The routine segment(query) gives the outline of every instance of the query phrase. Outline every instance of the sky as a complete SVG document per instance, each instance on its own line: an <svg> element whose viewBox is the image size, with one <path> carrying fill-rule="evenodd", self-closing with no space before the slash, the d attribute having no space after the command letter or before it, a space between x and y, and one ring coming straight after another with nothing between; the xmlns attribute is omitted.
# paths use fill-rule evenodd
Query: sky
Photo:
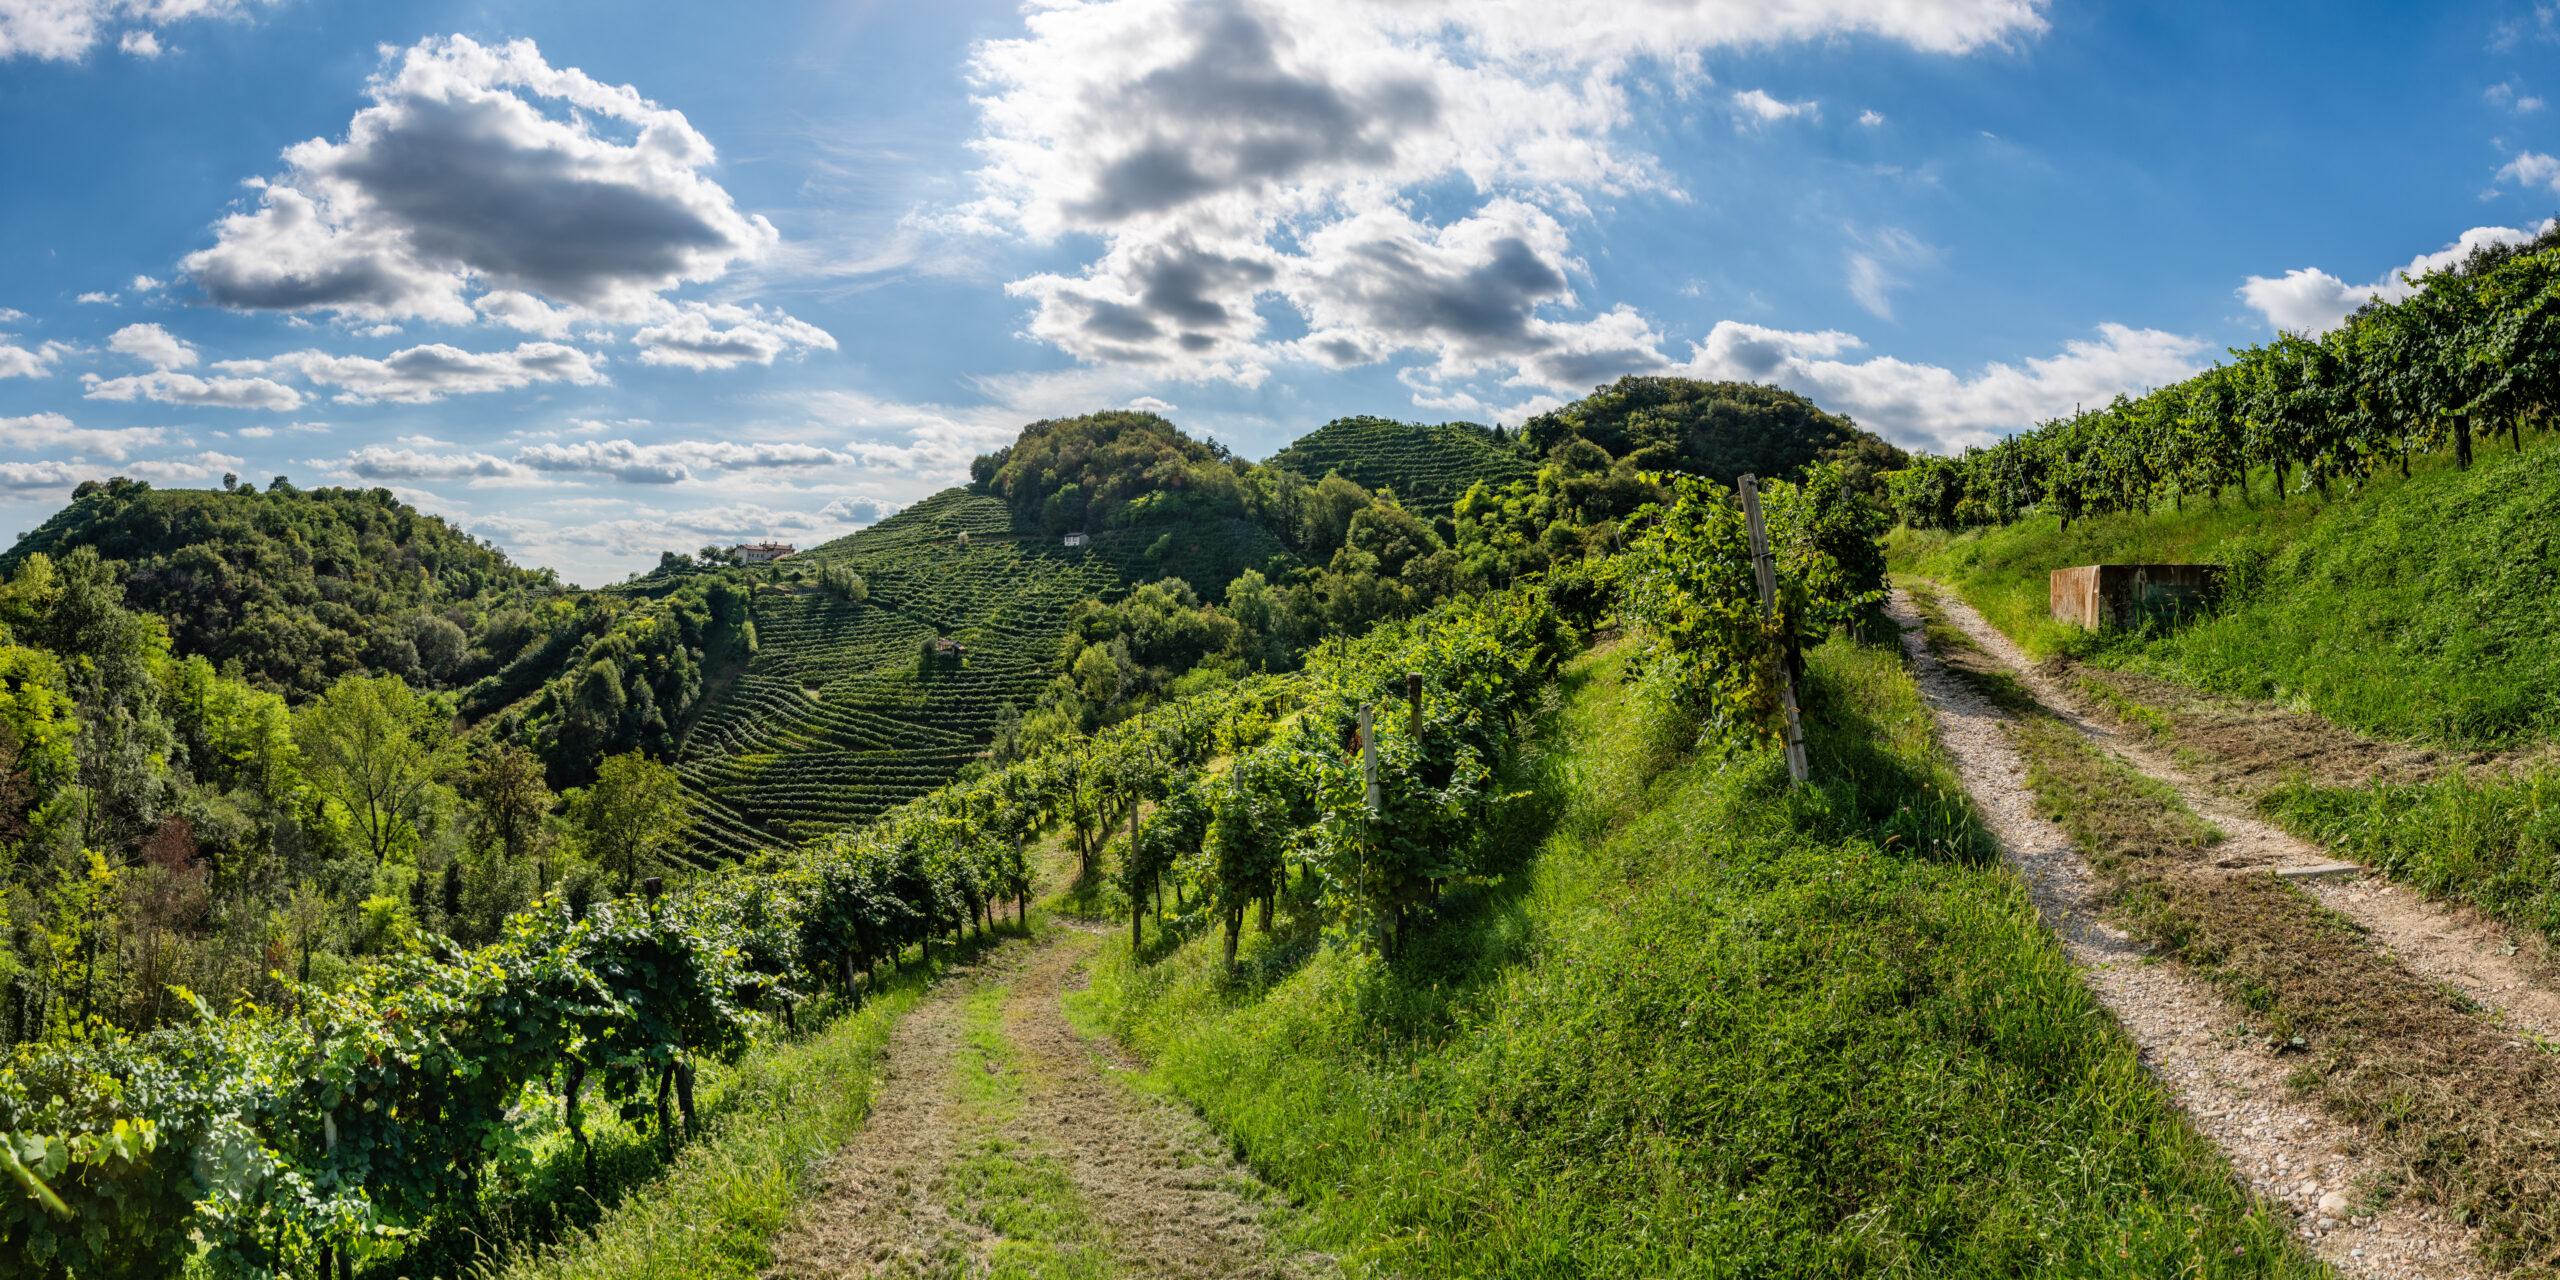
<svg viewBox="0 0 2560 1280"><path fill-rule="evenodd" d="M1124 406L1151 409L1252 458L1343 414L1515 424L1628 372L1776 382L1908 447L1951 452L2183 375L2282 330L2313 332L2472 244L2525 237L2560 205L2560 3L2088 3L2067 0L1167 0L671 3L648 0L0 0L0 534L32 530L85 478L380 486L576 583L612 582L674 550L771 537L810 546L966 478L968 461L1038 419Z"/></svg>

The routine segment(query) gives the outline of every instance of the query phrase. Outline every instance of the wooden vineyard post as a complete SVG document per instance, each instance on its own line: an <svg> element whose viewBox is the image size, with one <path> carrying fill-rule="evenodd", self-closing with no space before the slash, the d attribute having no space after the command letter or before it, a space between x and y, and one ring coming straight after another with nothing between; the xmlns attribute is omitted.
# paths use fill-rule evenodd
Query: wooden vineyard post
<svg viewBox="0 0 2560 1280"><path fill-rule="evenodd" d="M1377 770L1373 708L1364 703L1357 712L1357 728L1361 754L1361 764L1364 780L1364 797L1369 814L1373 821L1381 815L1382 799Z"/></svg>
<svg viewBox="0 0 2560 1280"><path fill-rule="evenodd" d="M1419 746L1422 734L1422 699L1423 677L1420 672L1408 672L1405 677L1409 711L1409 734Z"/></svg>
<svg viewBox="0 0 2560 1280"><path fill-rule="evenodd" d="M1756 477L1748 474L1741 476L1736 487L1745 513L1758 592L1765 616L1783 631L1779 654L1784 725L1783 729L1785 757L1792 782L1800 784L1810 779L1796 689L1797 667L1793 634L1778 598L1773 557L1759 499Z"/></svg>

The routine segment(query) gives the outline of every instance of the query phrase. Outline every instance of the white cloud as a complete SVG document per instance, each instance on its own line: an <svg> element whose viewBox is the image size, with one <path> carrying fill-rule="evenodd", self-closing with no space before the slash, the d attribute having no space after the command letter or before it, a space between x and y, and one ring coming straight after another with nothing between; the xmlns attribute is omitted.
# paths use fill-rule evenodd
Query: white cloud
<svg viewBox="0 0 2560 1280"><path fill-rule="evenodd" d="M112 32L119 32L118 47L128 54L145 58L156 57L162 49L151 29L190 19L246 16L250 5L243 0L0 0L0 60L21 57L63 61L79 59Z"/></svg>
<svg viewBox="0 0 2560 1280"><path fill-rule="evenodd" d="M322 464L368 480L523 479L531 477L530 469L486 453L430 453L412 449L397 449L371 444L354 451L343 458Z"/></svg>
<svg viewBox="0 0 2560 1280"><path fill-rule="evenodd" d="M2477 227L2463 232L2454 243L2435 251L2419 255L2370 284L2351 284L2319 268L2296 268L2279 277L2250 276L2236 292L2240 298L2277 330L2315 336L2332 329L2369 301L2395 302L2416 291L2411 281L2452 266L2484 247L2526 243L2551 225L2547 222L2531 228Z"/></svg>
<svg viewBox="0 0 2560 1280"><path fill-rule="evenodd" d="M108 345L111 350L139 359L155 368L165 370L189 367L197 363L198 355L194 348L158 324L141 323L126 326L118 330L110 337Z"/></svg>
<svg viewBox="0 0 2560 1280"><path fill-rule="evenodd" d="M1862 308L1881 319L1893 320L1892 292L1908 284L1903 271L1935 262L1938 250L1898 227L1885 227L1870 233L1854 233L1845 257L1847 289Z"/></svg>
<svg viewBox="0 0 2560 1280"><path fill-rule="evenodd" d="M146 293L156 291L163 287L164 282L146 274L136 274L130 283L130 288L139 293Z"/></svg>
<svg viewBox="0 0 2560 1280"><path fill-rule="evenodd" d="M226 473L234 473L245 464L241 457L208 451L180 458L136 460L116 467L116 473L158 484L190 484L212 479Z"/></svg>
<svg viewBox="0 0 2560 1280"><path fill-rule="evenodd" d="M398 350L383 358L331 354L315 350L288 353L263 360L225 362L220 368L248 372L293 374L319 386L336 389L338 401L354 403L387 402L407 404L427 404L452 395L489 393L542 383L563 382L575 385L595 385L605 382L597 357L579 349L551 342L527 342L509 350L471 352L445 344L427 344Z"/></svg>
<svg viewBox="0 0 2560 1280"><path fill-rule="evenodd" d="M304 397L288 385L267 378L219 376L208 378L165 370L155 370L149 373L106 379L94 374L84 375L85 396L90 399L128 402L138 400L202 407L287 411L300 407Z"/></svg>
<svg viewBox="0 0 2560 1280"><path fill-rule="evenodd" d="M1574 306L1565 237L1516 236L1527 251L1487 258L1486 227L1540 232L1586 216L1592 196L1678 192L1657 158L1624 144L1633 76L1669 74L1682 92L1695 88L1702 51L1861 34L1951 54L2031 36L2044 29L2042 0L1928 0L1890 5L1814 0L1789 4L1592 5L1563 21L1544 0L1106 0L1028 7L1025 36L982 43L973 56L980 114L978 196L947 224L1050 243L1069 233L1096 236L1101 248L1082 268L1036 274L1010 287L1032 307L1026 334L1089 363L1144 366L1162 378L1258 383L1278 358L1354 363L1416 351L1437 368L1506 359L1523 365L1642 327L1641 317L1565 320L1547 310ZM1362 282L1371 271L1444 288L1475 288L1483 312L1404 334L1376 321L1406 303ZM1276 295L1323 332L1280 350L1267 337L1260 307ZM1406 199L1422 190L1474 192L1478 207L1433 226ZM1755 90L1734 96L1757 119L1814 111Z"/></svg>
<svg viewBox="0 0 2560 1280"><path fill-rule="evenodd" d="M1151 413L1170 418L1178 412L1177 406L1153 395L1142 395L1129 400L1124 407L1130 410Z"/></svg>
<svg viewBox="0 0 2560 1280"><path fill-rule="evenodd" d="M17 417L0 417L0 448L73 452L98 455L116 462L131 456L136 450L165 444L168 434L163 428L149 427L106 429L80 428L64 415L49 412Z"/></svg>
<svg viewBox="0 0 2560 1280"><path fill-rule="evenodd" d="M2059 355L2026 360L2023 364L1993 363L1970 375L1886 356L1852 361L1843 358L1864 345L1857 337L1840 331L1793 332L1728 321L1718 323L1679 371L1698 377L1769 382L1796 390L1900 444L1949 451L1982 444L2084 405L2100 406L2120 393L2137 393L2183 379L2203 367L2209 344L2192 337L2113 324L2101 325L2098 339L2069 342Z"/></svg>
<svg viewBox="0 0 2560 1280"><path fill-rule="evenodd" d="M1862 126L1871 128L1883 125L1886 121L1886 117L1881 113L1873 109L1866 109L1861 112L1857 119L1857 123Z"/></svg>
<svg viewBox="0 0 2560 1280"><path fill-rule="evenodd" d="M686 441L644 445L626 439L533 444L518 451L517 461L538 471L597 474L632 483L665 484L691 480L701 471L761 471L804 469L846 465L854 460L850 455L818 446L786 442L735 443L731 442Z"/></svg>
<svg viewBox="0 0 2560 1280"><path fill-rule="evenodd" d="M7 341L8 335L0 335L0 378L19 377L35 378L49 375L62 356L73 352L74 348L60 342L46 341L32 348L22 347Z"/></svg>
<svg viewBox="0 0 2560 1280"><path fill-rule="evenodd" d="M2541 110L2545 104L2540 97L2529 94L2512 82L2500 82L2489 87L2484 93L2484 97L2491 105L2503 108L2519 115L2530 114Z"/></svg>
<svg viewBox="0 0 2560 1280"><path fill-rule="evenodd" d="M725 369L748 363L770 365L785 354L801 354L813 349L836 350L836 340L824 331L774 309L717 304L684 303L676 316L661 324L639 329L632 337L644 363L699 369Z"/></svg>
<svg viewBox="0 0 2560 1280"><path fill-rule="evenodd" d="M260 206L221 220L214 245L184 259L187 274L217 303L238 308L323 312L370 321L418 319L461 324L473 319L472 289L518 295L603 318L640 322L664 312L664 290L713 278L771 248L779 238L769 221L740 212L728 192L706 175L717 153L683 114L573 69L553 68L529 40L488 47L459 36L426 41L395 54L368 84L373 103L354 115L342 140L312 139L285 151L286 172L256 186ZM511 298L491 307L509 322L533 313Z"/></svg>
<svg viewBox="0 0 2560 1280"><path fill-rule="evenodd" d="M1731 100L1737 115L1737 128L1759 127L1800 116L1819 115L1819 103L1812 100L1793 102L1781 100L1763 90L1755 88L1731 94Z"/></svg>
<svg viewBox="0 0 2560 1280"><path fill-rule="evenodd" d="M2521 187L2545 186L2555 193L2560 193L2560 159L2548 154L2526 151L2520 153L2498 171L2497 180L2512 182Z"/></svg>
<svg viewBox="0 0 2560 1280"><path fill-rule="evenodd" d="M25 313L14 308L0 307L0 324L13 323L23 320L27 318Z"/></svg>
<svg viewBox="0 0 2560 1280"><path fill-rule="evenodd" d="M117 303L119 295L113 292L97 291L79 293L75 298L76 303L84 305L113 305Z"/></svg>

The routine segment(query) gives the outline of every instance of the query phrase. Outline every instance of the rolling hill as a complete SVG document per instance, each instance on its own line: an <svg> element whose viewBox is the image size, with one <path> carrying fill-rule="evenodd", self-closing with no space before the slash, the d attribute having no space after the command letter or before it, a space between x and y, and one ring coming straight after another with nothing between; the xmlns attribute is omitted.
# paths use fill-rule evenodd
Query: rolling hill
<svg viewBox="0 0 2560 1280"><path fill-rule="evenodd" d="M1173 574L1214 595L1235 575L1286 553L1270 533L1245 520L1105 530L1078 547L1015 518L995 497L957 487L926 498L885 521L762 571L752 607L760 644L726 688L711 691L677 748L678 771L698 800L697 845L705 857L738 856L860 821L940 785L985 748L1006 705L1026 709L1058 668L1060 638L1070 606L1087 597L1114 598L1137 583ZM808 568L853 570L868 584L867 599L850 603L806 581ZM928 659L922 650L938 636L963 647L957 658Z"/></svg>
<svg viewBox="0 0 2560 1280"><path fill-rule="evenodd" d="M1446 516L1458 498L1477 480L1497 485L1529 478L1536 469L1532 460L1486 429L1470 423L1417 424L1372 417L1349 417L1334 420L1275 454L1264 464L1294 472L1312 481L1336 472L1367 489L1391 489L1405 507L1427 516Z"/></svg>

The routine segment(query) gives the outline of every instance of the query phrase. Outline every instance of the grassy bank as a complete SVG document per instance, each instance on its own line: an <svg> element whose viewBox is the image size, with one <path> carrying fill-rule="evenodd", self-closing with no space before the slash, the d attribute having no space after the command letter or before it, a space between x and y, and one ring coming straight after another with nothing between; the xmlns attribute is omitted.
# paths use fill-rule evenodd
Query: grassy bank
<svg viewBox="0 0 2560 1280"><path fill-rule="evenodd" d="M2560 1103L2560 1060L2481 1018L2467 1001L2402 967L2368 942L2357 925L2268 874L2238 875L2214 870L2210 850L2223 837L2168 788L2095 746L2079 732L2033 704L1992 657L1934 618L1935 597L1915 591L1933 647L1949 666L2009 710L2008 737L2028 766L2028 783L2044 815L2059 823L2105 878L2114 915L2138 935L2216 983L2251 1019L2249 1031L2297 1058L2290 1084L2362 1131L2391 1170L2385 1181L2353 1190L2365 1209L2408 1193L2483 1231L2477 1245L2492 1262L2533 1276L2560 1269L2560 1230L2546 1210L2560 1195L2560 1141L2545 1120Z"/></svg>
<svg viewBox="0 0 2560 1280"><path fill-rule="evenodd" d="M1988 850L1930 744L1927 712L1892 654L1834 643L1811 654L1813 748L1821 788L1793 793L1768 755L1720 761L1665 755L1628 686L1623 649L1576 663L1516 831L1520 869L1467 895L1429 941L1392 967L1292 931L1250 935L1235 979L1207 935L1132 959L1124 939L1105 951L1076 1013L1115 1031L1152 1061L1154 1081L1198 1106L1261 1172L1308 1205L1297 1230L1363 1275L2316 1275L2167 1103Z"/></svg>
<svg viewBox="0 0 2560 1280"><path fill-rule="evenodd" d="M2411 480L2389 475L2325 504L2303 494L2284 502L2236 500L2080 521L2065 532L2050 515L1964 534L1900 531L1889 546L1896 570L1944 580L2037 657L2066 652L2104 664L2132 667L2222 693L2304 706L2351 728L2386 738L2489 748L2560 736L2560 449L2560 438L2542 437L2517 454L2491 448L2466 472L2439 458L2425 459ZM2144 561L2210 562L2228 566L2232 600L2214 616L2167 635L2096 637L2052 622L2047 613L2049 571L2073 564Z"/></svg>

